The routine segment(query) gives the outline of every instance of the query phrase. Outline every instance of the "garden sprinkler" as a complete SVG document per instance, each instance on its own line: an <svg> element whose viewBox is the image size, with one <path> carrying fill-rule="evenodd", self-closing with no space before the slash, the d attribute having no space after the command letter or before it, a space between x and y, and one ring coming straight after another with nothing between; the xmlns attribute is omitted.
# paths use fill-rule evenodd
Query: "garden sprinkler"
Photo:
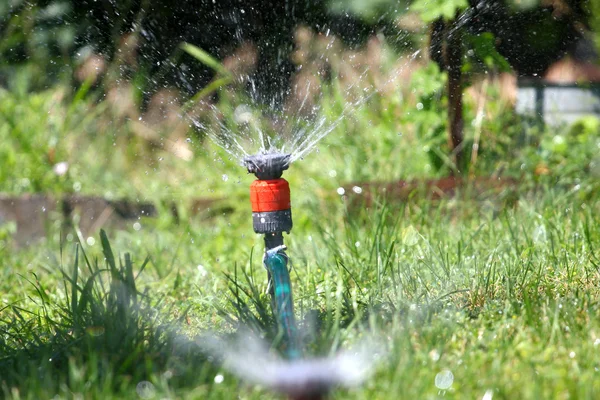
<svg viewBox="0 0 600 400"><path fill-rule="evenodd" d="M350 387L358 385L364 381L370 373L374 362L375 347L370 345L357 352L343 352L334 357L319 359L303 359L294 314L292 292L285 246L283 242L283 232L289 233L293 227L292 220L289 183L281 177L284 171L290 167L291 155L274 153L253 155L244 158L243 163L249 173L253 173L257 179L251 184L250 189L254 232L264 235L265 251L263 261L269 275L269 281L273 309L285 346L284 359L273 357L267 349L263 349L256 338L249 337L239 341L239 350L232 350L225 344L213 343L212 349L215 353L224 356L224 364L230 371L247 380L260 384L287 395L290 400L322 400L333 387L340 386Z"/></svg>
<svg viewBox="0 0 600 400"><path fill-rule="evenodd" d="M289 233L293 227L292 220L289 183L281 177L284 170L288 169L292 155L272 153L273 154L258 154L244 158L244 163L249 173L253 173L258 178L250 185L250 196L252 208L253 226L255 233L264 234L265 248L264 265L268 272L274 312L285 343L286 354L289 359L298 359L301 355L293 308L293 301L288 266L288 258L285 252L286 248L283 242L283 232Z"/></svg>

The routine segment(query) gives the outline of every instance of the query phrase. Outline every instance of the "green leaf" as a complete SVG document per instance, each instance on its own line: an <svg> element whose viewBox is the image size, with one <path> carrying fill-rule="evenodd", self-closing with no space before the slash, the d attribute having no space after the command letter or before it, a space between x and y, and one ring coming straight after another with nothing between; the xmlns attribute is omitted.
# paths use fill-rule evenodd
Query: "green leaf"
<svg viewBox="0 0 600 400"><path fill-rule="evenodd" d="M112 279L118 279L118 271L116 265L114 254L111 248L110 243L105 231L102 228L100 231L101 242L103 253L108 265L111 272Z"/></svg>
<svg viewBox="0 0 600 400"><path fill-rule="evenodd" d="M510 71L511 69L510 65L506 59L497 50L495 44L495 38L493 34L489 32L485 32L477 35L467 35L466 38L474 52L475 57L482 61L487 68L495 68L502 72Z"/></svg>
<svg viewBox="0 0 600 400"><path fill-rule="evenodd" d="M189 54L205 65L216 71L218 73L225 76L230 76L230 72L215 58L205 51L194 45L185 42L180 45L181 49Z"/></svg>
<svg viewBox="0 0 600 400"><path fill-rule="evenodd" d="M457 13L467 8L468 4L467 0L416 0L410 7L411 11L418 13L422 20L427 23L432 22L440 18L442 18L448 21L454 19Z"/></svg>
<svg viewBox="0 0 600 400"><path fill-rule="evenodd" d="M382 18L393 20L397 18L405 12L407 0L330 0L328 8L334 14L342 15L347 14L351 14L358 17L364 21L375 22Z"/></svg>
<svg viewBox="0 0 600 400"><path fill-rule="evenodd" d="M416 94L421 98L429 97L443 90L445 82L445 77L441 72L437 64L433 62L429 62L425 67L420 68L413 73L410 86L414 89Z"/></svg>

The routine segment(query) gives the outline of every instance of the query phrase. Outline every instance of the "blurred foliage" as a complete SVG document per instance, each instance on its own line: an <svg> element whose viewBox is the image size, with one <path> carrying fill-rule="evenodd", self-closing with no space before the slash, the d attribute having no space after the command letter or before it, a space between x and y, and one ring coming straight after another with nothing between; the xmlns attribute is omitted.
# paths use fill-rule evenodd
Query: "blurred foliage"
<svg viewBox="0 0 600 400"><path fill-rule="evenodd" d="M249 131L252 127L239 121L240 111L248 110L263 131L272 134L291 131L294 126L310 129L314 122L325 117L342 137L339 148L368 147L356 150L358 159L372 164L366 172L348 167L347 180L368 177L374 169L390 178L446 174L453 168L446 155L449 149L445 139L447 98L441 92L446 79L439 69L416 54L399 54L397 43L423 34L422 30L407 31L397 27L398 36L371 35L418 11L423 19L444 18L465 6L461 1L447 2L440 8L429 2L398 3L394 10L385 2L328 2L329 11L317 16L320 5L308 2L280 25L271 20L283 10L277 8L250 27L238 24L240 36L225 38L237 26L231 21L259 12L238 4L228 15L221 6L199 1L197 10L176 23L172 20L185 10L177 4L174 15L168 14L166 6L132 1L96 4L83 1L80 8L67 0L10 1L0 3L0 87L0 157L6 161L0 173L1 189L15 194L36 191L80 191L116 195L109 187L122 179L132 181L133 193L150 192L173 196L174 191L190 196L193 190L182 187L194 181L194 169L204 168L219 158L209 152L219 152L203 139L207 132L231 133ZM509 3L491 1L478 8L470 4L459 16L459 28L467 31L464 37L466 86L479 83L483 72L493 75L510 68L502 50L507 37L494 34L493 22L509 14L513 24L519 21L538 23L521 15L526 12L550 15L538 5L516 9ZM510 157L521 161L514 143L522 144L524 129L512 114L512 109L495 92L485 103L485 117L480 124L466 124L466 150L470 156L475 145L480 156L471 173L493 173L507 163L498 161ZM249 78L266 65L262 53L267 48L259 41L266 38L257 27L272 23L283 28L277 39L290 40L289 49L276 57L287 67L268 72L287 82L288 89L275 91L279 98L265 105L261 95L247 89L262 83ZM418 148L418 155L407 152L406 157L415 159L386 173L376 159L389 159L404 140ZM185 85L191 101L184 103L179 92L166 88L169 78ZM465 106L465 122L478 118L478 105L469 100ZM228 174L237 167L237 161L228 156L220 167ZM204 19L210 20L211 36L191 24ZM553 166L549 153L527 155ZM212 188L226 186L219 176L207 178ZM298 23L316 20L324 22L316 29ZM348 106L374 91L359 107ZM199 39L186 47L179 39ZM378 146L366 132L377 132ZM246 35L257 43L239 43ZM179 171L166 178L168 167ZM165 192L163 178L173 187ZM365 42L344 39L370 37ZM67 172L62 173L63 162L68 164ZM192 120L197 130L189 129ZM102 22L113 17L114 23Z"/></svg>
<svg viewBox="0 0 600 400"><path fill-rule="evenodd" d="M417 98L416 111L406 113L403 118L405 123L413 125L424 145L423 150L427 153L434 170L438 171L444 167L444 171L452 166L448 158L449 150L446 135L447 122L445 110L445 103L444 88L447 76L442 74L438 66L434 63L429 63L425 68L421 68L412 75L411 86Z"/></svg>
<svg viewBox="0 0 600 400"><path fill-rule="evenodd" d="M0 85L13 87L21 92L32 89L40 89L52 82L65 78L70 79L72 74L72 57L76 42L76 37L85 27L81 25L65 23L64 19L72 12L72 4L68 1L39 1L11 0L0 3ZM24 75L27 79L19 79L18 75ZM16 88L17 83L23 86Z"/></svg>
<svg viewBox="0 0 600 400"><path fill-rule="evenodd" d="M592 0L587 0L587 6L586 10L589 17L589 22L592 33L596 46L596 50L600 55L600 2ZM600 60L598 60L599 65L600 64Z"/></svg>
<svg viewBox="0 0 600 400"><path fill-rule="evenodd" d="M362 43L373 32L385 27L386 31L395 32L393 24L380 21L364 21L349 15L330 13L325 2L290 0L283 2L264 2L257 0L236 1L189 0L184 2L152 2L145 0L103 1L81 0L11 0L0 5L0 83L9 83L12 73L30 64L37 69L29 73L31 88L41 88L62 78L71 78L75 69L83 65L89 57L98 57L106 64L119 66L108 71L111 80L135 78L135 72L143 72L145 80L138 80L142 93L151 93L166 86L173 86L189 97L211 80L210 69L196 63L178 47L181 42L193 43L221 60L245 42L252 42L259 50L257 68L251 73L263 96L257 99L262 101L286 90L293 67L288 55L292 48L293 32L298 24L317 25L322 32L328 31L355 45Z"/></svg>
<svg viewBox="0 0 600 400"><path fill-rule="evenodd" d="M404 14L408 9L409 1L405 0L373 0L369 1L363 0L329 0L329 9L336 13L348 13L356 15L360 18L369 21L375 21L381 19L393 20L399 16Z"/></svg>
<svg viewBox="0 0 600 400"><path fill-rule="evenodd" d="M576 184L582 180L584 176L600 177L600 158L598 150L600 146L600 121L595 117L590 116L582 119L575 123L567 130L553 134L544 135L539 138L540 147L536 150L532 146L524 149L523 154L528 163L534 166L533 173L541 177L551 176L553 180L558 180L562 183L571 184Z"/></svg>
<svg viewBox="0 0 600 400"><path fill-rule="evenodd" d="M478 72L483 72L487 71L496 72L507 72L511 71L511 67L507 60L498 52L495 46L496 39L492 33L488 32L484 32L479 34L468 34L465 38L468 46L471 50L466 52L468 57L467 61L463 66L463 72L471 72L479 66Z"/></svg>
<svg viewBox="0 0 600 400"><path fill-rule="evenodd" d="M444 0L415 0L411 5L411 10L419 14L419 15L424 22L430 23L441 18L447 21L451 21L461 12L467 8L468 4L468 0L452 0L448 1Z"/></svg>
<svg viewBox="0 0 600 400"><path fill-rule="evenodd" d="M141 104L146 104L151 94L165 87L175 87L186 96L190 96L211 82L212 74L207 66L196 63L177 46L183 41L192 43L221 60L245 43L253 43L258 51L256 66L250 73L260 93L254 100L269 104L270 99L282 97L290 88L290 78L294 73L294 64L289 57L293 48L293 35L297 25L317 26L319 32L334 35L349 46L359 46L375 33L383 34L390 45L406 50L423 46L423 24L414 21L417 14L427 23L441 17L448 19L462 9L461 22L474 37L466 43L478 52L488 49L491 42L519 73L539 72L560 54L564 53L577 35L573 28L574 22L590 19L590 25L597 25L593 1L572 1L570 13L537 1L531 3L496 0L468 4L463 0L444 1L334 0L327 2L292 0L272 3L255 0L233 1L190 0L183 2L60 0L13 0L0 3L0 84L6 86L18 81L27 85L19 90L46 88L54 82L76 78L80 83L96 71L97 78L106 77L100 84L106 87L121 79L135 82ZM18 74L27 75L28 79L11 79ZM485 52L482 57L485 65L490 59Z"/></svg>
<svg viewBox="0 0 600 400"><path fill-rule="evenodd" d="M61 142L75 139L87 130L90 123L96 116L94 112L82 113L82 108L88 110L89 102L85 105L73 103L71 107L65 107L63 97L64 91L52 90L31 94L21 95L0 89L0 135L3 139L0 143L0 159L4 160L0 173L0 179L4 184L2 189L11 192L36 192L48 190L62 192L70 184L69 173L54 172L52 167L69 159L68 146Z"/></svg>
<svg viewBox="0 0 600 400"><path fill-rule="evenodd" d="M426 24L442 19L448 22L456 19L456 25L462 28L472 35L493 34L493 43L498 53L502 55L517 72L522 75L542 74L549 65L560 58L568 51L572 50L575 43L582 35L582 28L589 25L595 33L599 32L595 19L599 13L597 3L592 0L570 0L549 2L540 0L527 1L507 0L477 0L473 1L459 0L446 1L438 0L415 0L398 3L392 1L372 2L364 0L338 0L333 3L336 9L373 19L375 15L385 18L395 18L398 25L403 26L403 21L408 16L416 14ZM474 46L477 51L484 50L478 46ZM471 46L476 44L467 42Z"/></svg>

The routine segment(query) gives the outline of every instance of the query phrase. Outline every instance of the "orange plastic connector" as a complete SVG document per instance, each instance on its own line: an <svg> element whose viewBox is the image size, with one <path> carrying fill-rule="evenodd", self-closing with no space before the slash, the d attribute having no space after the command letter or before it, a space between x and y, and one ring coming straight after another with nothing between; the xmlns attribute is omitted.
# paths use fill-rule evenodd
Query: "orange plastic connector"
<svg viewBox="0 0 600 400"><path fill-rule="evenodd" d="M289 183L285 179L279 178L280 179L268 180L255 180L250 187L250 198L253 212L269 212L274 211L287 210L291 208Z"/></svg>

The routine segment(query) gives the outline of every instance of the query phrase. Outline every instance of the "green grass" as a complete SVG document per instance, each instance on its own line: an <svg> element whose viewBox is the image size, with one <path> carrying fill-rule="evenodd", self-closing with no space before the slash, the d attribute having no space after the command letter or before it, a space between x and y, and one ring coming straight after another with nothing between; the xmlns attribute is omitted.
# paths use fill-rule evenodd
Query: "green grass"
<svg viewBox="0 0 600 400"><path fill-rule="evenodd" d="M408 97L399 92L385 97L377 95L345 118L314 152L285 172L293 193L294 229L285 239L293 266L291 273L297 317L308 356L326 356L372 337L385 348L372 378L362 388L335 390L333 399L464 398L596 398L600 395L599 251L600 235L597 171L598 123L587 119L570 130L525 129L493 92L479 133L482 139L478 164L468 173L486 176L497 174L518 178L519 186L506 196L518 197L518 202L508 201L504 195L482 197L466 191L436 202L419 196L403 202L377 202L369 207L353 206L336 193L336 188L353 181L442 177L452 169L443 156L444 100L433 93L444 79L430 66L415 77ZM249 328L277 349L278 338L270 308L265 271L261 265L263 240L253 233L247 191L252 177L198 133L190 132L194 159L186 162L132 135L128 121L115 119L106 103L85 92L64 93L64 86L29 96L0 90L0 157L6 161L0 171L0 190L15 194L32 192L63 193L78 192L175 204L181 211L181 223L168 216L140 220L141 230L112 231L84 239L76 229L62 242L58 225L51 225L49 238L30 248L16 248L9 238L15 226L0 225L0 393L7 398L123 398L258 399L278 397L262 387L245 384L226 370L215 355L206 353L202 337L207 334L227 339L237 331ZM190 199L207 196L225 198L234 211L204 220L189 218ZM340 89L331 84L321 101L323 114L335 121L343 108ZM69 161L70 169L63 177L51 172L54 162ZM445 390L435 386L436 378L452 372L453 384ZM466 122L474 119L475 107L466 100ZM475 137L475 127L467 123L467 141Z"/></svg>
<svg viewBox="0 0 600 400"><path fill-rule="evenodd" d="M383 339L386 350L373 378L361 389L334 392L335 398L422 398L442 396L435 383L436 374L449 369L455 381L442 395L452 398L480 398L489 390L497 398L596 398L600 389L597 352L600 341L598 247L600 240L597 217L598 202L580 201L575 194L547 187L543 194L523 193L517 207L499 211L468 199L433 202L422 201L345 211L343 204L323 208L317 204L295 210L298 220L310 219L314 222L294 231L288 241L294 268L292 274L298 315L308 354L322 355L356 343L367 334ZM212 229L203 226L175 227L170 230L114 234L111 243L102 235L94 246L65 245L61 255L53 242L34 250L5 253L2 261L1 370L3 395L15 398L66 397L79 393L86 398L135 397L138 382L152 382L157 397L200 398L266 398L264 389L237 385L237 379L206 360L200 346L193 344L194 337L208 331L225 336L245 325L273 340L275 335L260 257L250 257L251 250L260 251L260 240L252 235L241 236L241 227L231 228L226 218L219 218ZM215 374L224 374L223 384L213 383Z"/></svg>

